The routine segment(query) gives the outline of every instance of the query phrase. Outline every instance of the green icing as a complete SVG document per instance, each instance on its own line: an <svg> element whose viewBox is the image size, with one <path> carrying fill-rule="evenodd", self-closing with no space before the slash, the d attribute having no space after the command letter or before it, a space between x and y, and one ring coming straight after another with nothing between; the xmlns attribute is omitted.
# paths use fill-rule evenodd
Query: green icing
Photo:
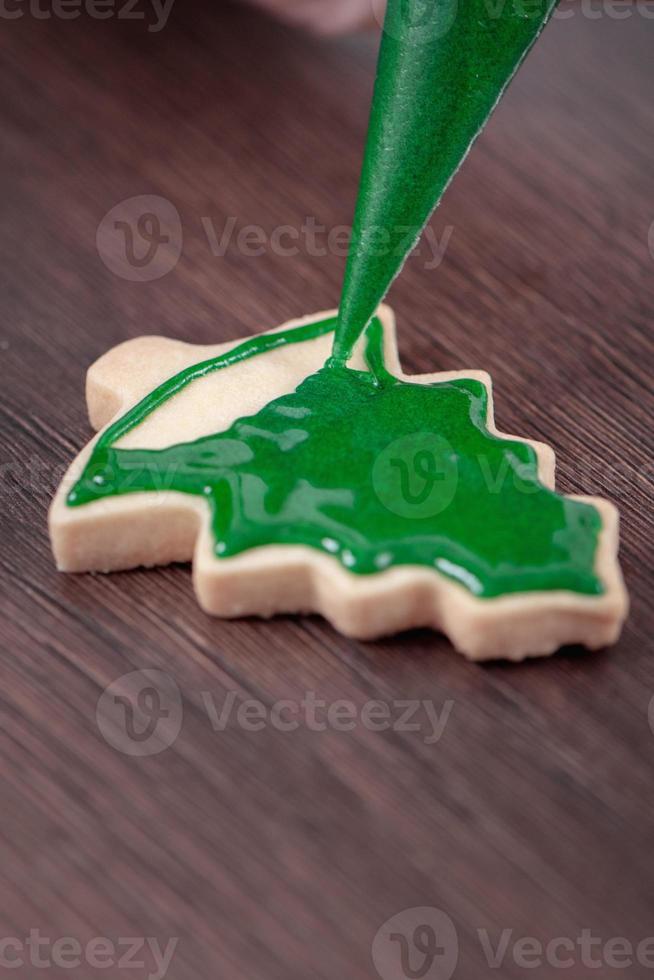
<svg viewBox="0 0 654 980"><path fill-rule="evenodd" d="M193 380L281 345L301 342L334 330L334 319L251 339L224 355L189 368L160 386L101 434L81 478L68 496L68 506L78 507L112 496L143 491L172 490L205 498L210 509L217 556L228 557L265 544L302 544L332 555L355 574L370 574L396 565L419 565L438 570L482 598L535 590L564 589L593 596L603 591L594 569L600 518L594 507L561 497L538 483L536 454L529 445L492 436L486 426L488 392L481 382L471 379L422 384L405 382L391 375L384 365L382 327L376 317L367 330L367 372L331 363L304 380L293 393L273 400L253 416L238 419L225 431L160 450L115 448L115 442Z"/></svg>
<svg viewBox="0 0 654 980"><path fill-rule="evenodd" d="M556 0L523 0L495 3L485 0L389 0L381 47L366 150L334 346L334 358L345 364L358 337L377 309L457 169L552 12Z"/></svg>

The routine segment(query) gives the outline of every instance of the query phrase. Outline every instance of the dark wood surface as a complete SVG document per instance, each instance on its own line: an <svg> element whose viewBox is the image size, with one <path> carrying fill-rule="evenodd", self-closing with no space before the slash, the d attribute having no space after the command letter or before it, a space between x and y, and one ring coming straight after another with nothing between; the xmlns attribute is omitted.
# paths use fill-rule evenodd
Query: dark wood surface
<svg viewBox="0 0 654 980"><path fill-rule="evenodd" d="M459 933L458 979L525 975L509 954L499 972L486 964L477 930L548 939L592 934L637 942L654 933L653 792L654 735L647 721L654 684L651 547L654 262L647 239L654 212L653 24L635 12L624 20L574 15L549 27L431 223L438 237L453 228L443 263L431 272L414 256L392 294L405 364L413 370L485 367L494 377L500 426L554 445L562 490L605 494L622 508L623 564L634 608L618 646L593 655L574 650L525 666L470 666L440 637L421 632L370 645L347 641L317 618L216 622L198 611L187 567L100 577L56 575L49 551L45 512L62 470L89 437L83 394L85 368L109 346L147 332L203 343L232 339L336 303L344 260L338 255L212 254L202 223L298 227L308 215L329 228L349 222L353 206L375 57L375 39L308 40L253 13L206 0L186 0L157 35L135 20L1 21L2 212L0 240L2 403L2 636L0 937L26 937L32 928L49 937L180 937L169 977L241 980L361 980L375 976L371 944L383 921L410 907L433 906L448 912ZM328 703L424 699L452 710L440 742L426 745L427 725L413 731L248 731L234 722L215 733L205 709L206 691L219 707L229 692L267 704L314 694ZM95 247L98 222L118 202L139 194L159 194L174 203L182 218L185 244L177 268L153 283L128 282L106 269ZM102 689L129 671L164 670L181 691L185 720L175 744L157 755L131 758L106 743L95 720ZM648 976L646 966L596 971L578 962L568 976ZM49 970L51 976L146 976L148 971L95 970L88 967ZM562 971L544 965L529 976L557 977ZM40 976L27 965L13 976Z"/></svg>

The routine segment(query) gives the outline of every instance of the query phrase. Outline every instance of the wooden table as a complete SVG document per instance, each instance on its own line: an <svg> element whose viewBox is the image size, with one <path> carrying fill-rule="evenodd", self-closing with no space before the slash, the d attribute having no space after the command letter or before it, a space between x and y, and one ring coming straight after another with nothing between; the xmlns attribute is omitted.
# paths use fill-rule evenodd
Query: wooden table
<svg viewBox="0 0 654 980"><path fill-rule="evenodd" d="M440 266L428 251L411 260L393 292L405 365L417 371L483 366L493 374L500 427L550 442L558 454L560 488L606 495L620 505L623 521L622 557L634 609L617 647L591 655L575 649L527 666L470 666L440 637L421 632L369 645L347 641L317 618L218 622L199 612L185 566L102 577L57 575L46 533L46 508L63 469L89 436L83 396L85 370L107 347L140 334L159 333L202 344L235 338L337 303L344 261L326 232L351 219L374 66L375 39L309 40L248 11L205 0L185 0L158 34L136 19L38 19L30 13L2 24L2 223L0 236L2 400L2 877L5 888L0 938L106 938L118 949L124 937L180 938L168 974L173 980L361 980L377 976L371 957L373 939L385 920L415 906L437 907L451 917L459 938L457 978L524 977L513 943L520 938L624 937L634 944L653 934L652 785L654 738L647 715L654 688L651 543L654 231L653 24L632 8L626 19L591 19L572 6L549 27L431 224L436 241L449 240ZM143 193L167 198L182 216L183 246L177 266L157 281L133 282L111 272L96 249L96 229L117 203ZM105 687L131 671L160 670L180 692L184 722L174 744L157 754L130 756L112 746L97 726L96 706ZM238 723L235 713L243 700L300 702L313 696L326 704L382 701L397 722L402 701L428 701L446 725L436 741L423 707L415 716L419 730L373 731L358 718L353 731L319 730L306 717L295 732ZM481 929L495 948L506 930L513 930L501 970L489 969ZM297 255L282 255L269 236L282 224L298 231ZM247 255L235 236L249 224L263 228L262 255ZM232 691L236 706L223 732L214 730L208 705L220 710ZM578 945L571 977L613 976L601 947L605 973L584 965ZM53 965L49 977L104 975L87 961L75 970ZM231 217L234 235L222 258L212 247ZM388 979L394 941L378 942ZM550 962L527 974L539 978L562 973ZM651 975L642 963L620 973L629 978ZM312 244L306 216L325 229ZM144 978L155 969L149 964L125 975ZM39 977L29 964L13 976ZM117 964L103 976L124 976Z"/></svg>

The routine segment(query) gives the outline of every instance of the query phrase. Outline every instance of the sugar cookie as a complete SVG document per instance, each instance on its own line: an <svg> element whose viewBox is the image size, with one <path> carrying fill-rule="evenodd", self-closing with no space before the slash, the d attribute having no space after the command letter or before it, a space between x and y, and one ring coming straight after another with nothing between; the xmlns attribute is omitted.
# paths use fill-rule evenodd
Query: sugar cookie
<svg viewBox="0 0 654 980"><path fill-rule="evenodd" d="M496 431L490 377L476 370L407 377L399 365L392 312L382 306L345 366L329 360L336 314L332 311L293 321L271 332L234 343L202 347L156 337L127 341L100 358L88 371L87 398L90 421L101 432L77 458L58 491L50 512L51 539L58 568L66 572L109 571L192 560L196 594L206 612L225 617L318 611L344 633L364 640L424 625L444 631L457 649L474 660L549 655L563 644L581 643L594 649L617 640L628 603L617 560L618 516L612 504L598 498L561 496L554 491L554 454L548 446Z"/></svg>

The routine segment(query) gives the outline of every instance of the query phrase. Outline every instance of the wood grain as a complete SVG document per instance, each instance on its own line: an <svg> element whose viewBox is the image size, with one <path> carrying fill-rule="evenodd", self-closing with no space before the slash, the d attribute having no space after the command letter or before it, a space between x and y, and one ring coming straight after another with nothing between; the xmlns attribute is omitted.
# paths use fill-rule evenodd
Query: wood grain
<svg viewBox="0 0 654 980"><path fill-rule="evenodd" d="M212 255L203 223L300 227L308 215L329 229L350 222L374 66L375 39L312 40L241 8L186 0L157 35L138 21L16 19L1 27L3 221L0 232L2 407L2 822L2 936L25 937L33 928L50 937L179 937L171 979L296 980L374 977L371 942L385 919L415 905L443 908L457 925L460 949L456 978L491 977L477 930L539 937L624 936L634 943L653 933L652 802L654 740L647 714L654 687L651 541L654 260L647 243L654 207L651 22L641 17L587 19L579 9L549 27L431 223L436 237L453 228L444 260L436 270L414 256L393 292L405 365L416 371L483 366L495 377L498 424L555 446L562 490L603 494L619 503L623 519L623 562L634 605L619 646L592 656L573 650L531 665L473 667L455 655L444 639L422 632L367 646L345 640L316 618L218 623L198 612L187 567L100 577L64 577L54 573L46 532L46 508L63 469L90 435L83 402L84 371L109 345L148 332L205 344L233 338L336 303L343 269L340 255L244 255L233 244L222 258ZM219 707L231 690L270 706L280 699L394 703L414 698L453 707L441 740L427 745L424 715L420 731L246 730L234 722L215 733L206 712L206 691ZM156 282L129 282L108 271L95 248L97 226L110 208L139 193L163 195L181 214L185 241L177 268ZM184 711L183 729L170 749L149 757L128 757L105 742L95 721L102 689L128 671L163 670L180 687ZM500 973L506 979L526 973L509 956ZM49 976L96 976L89 965ZM600 974L577 962L574 979ZM561 971L544 965L531 976L558 976ZM650 975L636 964L624 976Z"/></svg>

